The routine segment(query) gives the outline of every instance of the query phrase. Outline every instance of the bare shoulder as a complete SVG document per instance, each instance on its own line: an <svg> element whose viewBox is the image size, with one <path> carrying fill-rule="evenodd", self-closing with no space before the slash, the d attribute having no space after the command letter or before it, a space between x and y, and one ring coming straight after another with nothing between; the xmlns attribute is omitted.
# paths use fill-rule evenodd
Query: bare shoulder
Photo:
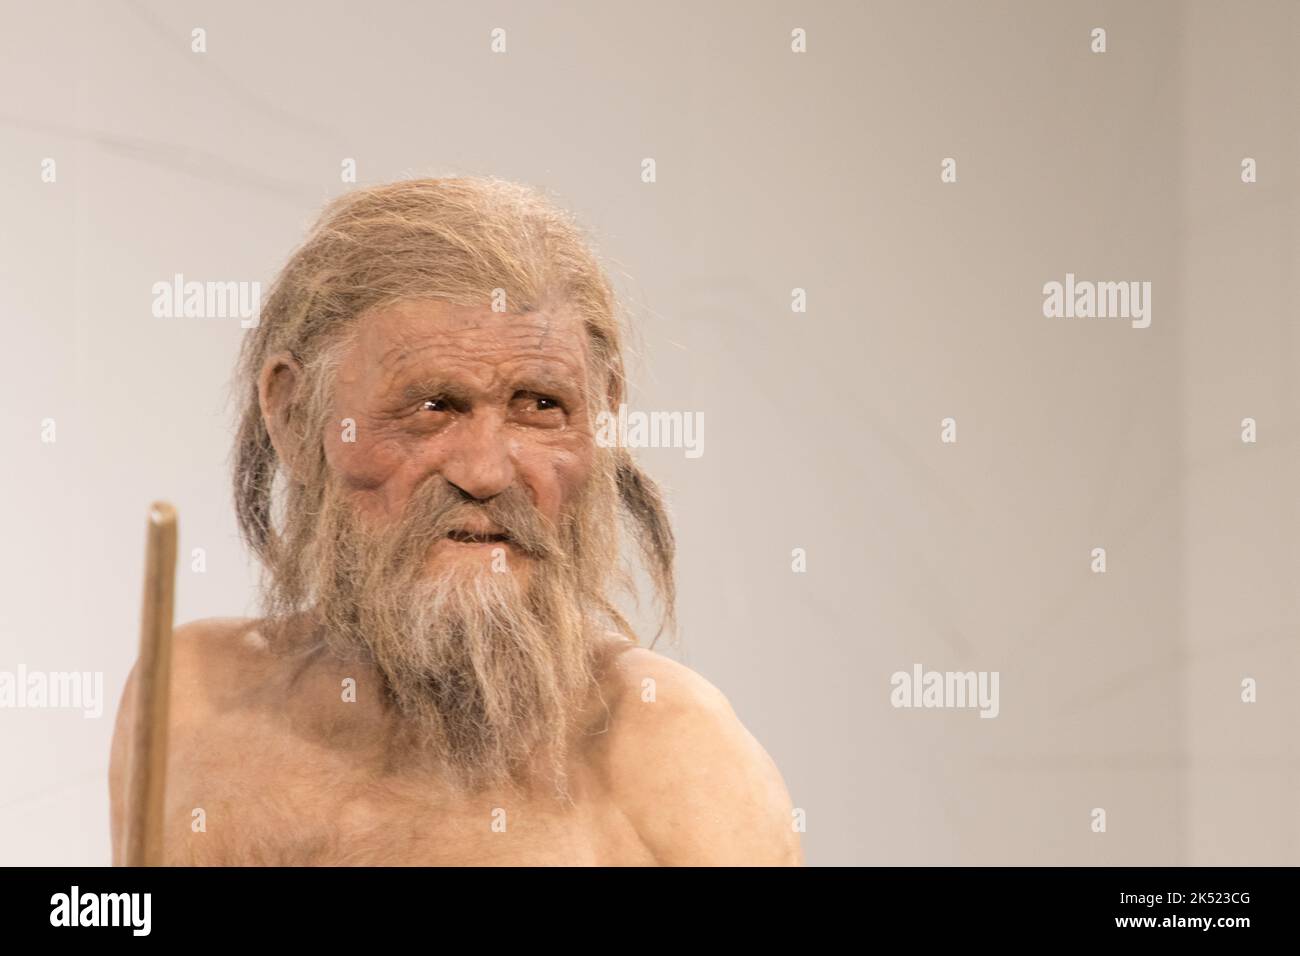
<svg viewBox="0 0 1300 956"><path fill-rule="evenodd" d="M268 646L256 619L236 618L212 618L189 622L174 629L171 643L169 717L172 723L181 722L203 711L223 695L223 689L234 685L250 670L265 666ZM134 712L139 663L137 659L130 669L123 690L117 714L113 751L115 758L125 743L126 732Z"/></svg>
<svg viewBox="0 0 1300 956"><path fill-rule="evenodd" d="M219 701L229 688L256 686L255 676L273 665L274 659L261 621L249 618L210 618L187 623L174 632L172 665L173 683L172 702L184 708Z"/></svg>
<svg viewBox="0 0 1300 956"><path fill-rule="evenodd" d="M617 652L606 673L603 689L610 712L600 758L605 781L621 810L655 859L665 865L802 865L803 858L786 784L772 759L740 720L722 691L687 666L645 648L630 646Z"/></svg>

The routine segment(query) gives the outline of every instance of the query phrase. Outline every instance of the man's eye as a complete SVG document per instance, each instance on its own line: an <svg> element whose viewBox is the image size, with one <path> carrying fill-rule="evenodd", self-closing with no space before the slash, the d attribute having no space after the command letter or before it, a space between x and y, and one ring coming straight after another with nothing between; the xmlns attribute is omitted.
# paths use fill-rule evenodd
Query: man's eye
<svg viewBox="0 0 1300 956"><path fill-rule="evenodd" d="M567 414L564 403L560 400L551 396L528 392L519 392L514 398L512 405L514 413L520 422L539 427L556 427L563 424Z"/></svg>
<svg viewBox="0 0 1300 956"><path fill-rule="evenodd" d="M427 399L422 403L421 410L436 412L442 412L450 410L448 404L445 399Z"/></svg>

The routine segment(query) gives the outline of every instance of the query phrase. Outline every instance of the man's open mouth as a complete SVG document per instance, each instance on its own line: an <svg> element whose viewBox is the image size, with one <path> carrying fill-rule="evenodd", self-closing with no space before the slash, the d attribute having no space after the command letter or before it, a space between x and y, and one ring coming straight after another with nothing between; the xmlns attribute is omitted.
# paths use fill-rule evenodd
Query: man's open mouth
<svg viewBox="0 0 1300 956"><path fill-rule="evenodd" d="M447 537L452 540L463 543L508 543L512 540L508 535L503 533L487 534L455 530L448 533Z"/></svg>

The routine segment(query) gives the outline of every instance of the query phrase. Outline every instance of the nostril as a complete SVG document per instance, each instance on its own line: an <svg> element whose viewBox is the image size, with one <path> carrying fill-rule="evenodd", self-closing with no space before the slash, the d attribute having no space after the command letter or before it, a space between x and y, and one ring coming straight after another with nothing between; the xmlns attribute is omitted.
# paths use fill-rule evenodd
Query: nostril
<svg viewBox="0 0 1300 956"><path fill-rule="evenodd" d="M454 483L450 482L449 483L456 492L462 501L471 502L477 501L476 497L464 489Z"/></svg>
<svg viewBox="0 0 1300 956"><path fill-rule="evenodd" d="M490 492L483 494L476 494L457 484L449 481L448 483L455 491L461 501L467 503L471 503L481 505L490 501L500 493L500 490Z"/></svg>

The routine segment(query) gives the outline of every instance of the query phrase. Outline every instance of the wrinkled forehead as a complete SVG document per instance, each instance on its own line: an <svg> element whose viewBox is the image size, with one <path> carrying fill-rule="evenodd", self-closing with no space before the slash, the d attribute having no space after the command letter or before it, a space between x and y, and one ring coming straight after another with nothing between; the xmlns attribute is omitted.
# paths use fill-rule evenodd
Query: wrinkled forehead
<svg viewBox="0 0 1300 956"><path fill-rule="evenodd" d="M406 380L442 378L470 387L490 388L524 378L539 386L582 392L587 386L589 341L585 326L574 310L564 307L514 314L432 300L396 302L359 315L339 368L339 382L381 388Z"/></svg>

